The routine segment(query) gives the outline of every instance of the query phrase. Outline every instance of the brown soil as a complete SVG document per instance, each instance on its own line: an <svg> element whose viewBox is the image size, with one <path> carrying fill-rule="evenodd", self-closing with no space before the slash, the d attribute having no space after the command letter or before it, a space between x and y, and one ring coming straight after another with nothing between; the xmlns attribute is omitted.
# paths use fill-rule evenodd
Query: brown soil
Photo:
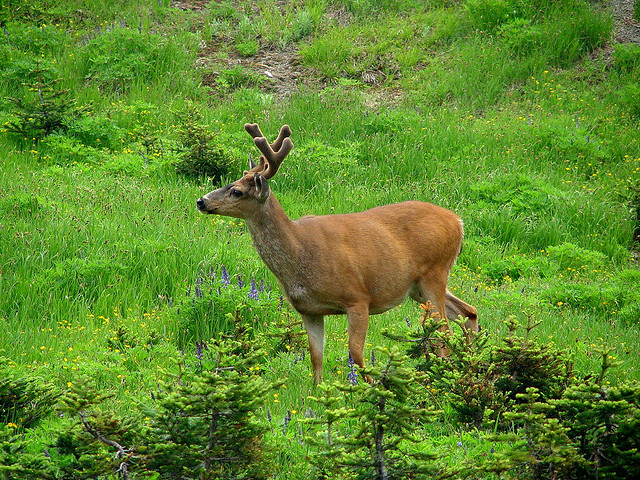
<svg viewBox="0 0 640 480"><path fill-rule="evenodd" d="M633 13L634 2L639 0L611 0L611 4L613 9L614 27L614 39L616 43L633 43L640 44L640 23L634 18Z"/></svg>

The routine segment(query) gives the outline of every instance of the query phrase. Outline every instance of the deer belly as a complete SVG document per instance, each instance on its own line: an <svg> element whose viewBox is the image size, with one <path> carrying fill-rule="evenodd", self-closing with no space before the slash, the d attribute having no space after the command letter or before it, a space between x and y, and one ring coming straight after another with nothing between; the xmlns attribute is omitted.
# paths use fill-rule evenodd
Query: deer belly
<svg viewBox="0 0 640 480"><path fill-rule="evenodd" d="M341 314L345 313L345 309L330 298L325 299L309 289L302 285L295 285L285 289L287 299L296 311L305 315L328 315Z"/></svg>

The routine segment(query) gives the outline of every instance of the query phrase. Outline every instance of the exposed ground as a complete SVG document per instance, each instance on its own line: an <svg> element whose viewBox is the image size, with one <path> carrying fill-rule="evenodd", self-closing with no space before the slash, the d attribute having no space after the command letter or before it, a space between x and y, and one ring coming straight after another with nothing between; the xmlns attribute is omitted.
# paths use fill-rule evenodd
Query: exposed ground
<svg viewBox="0 0 640 480"><path fill-rule="evenodd" d="M633 14L634 2L639 0L611 0L611 4L613 8L613 15L615 24L614 31L614 41L620 43L635 43L640 44L640 23L634 18Z"/></svg>
<svg viewBox="0 0 640 480"><path fill-rule="evenodd" d="M257 74L267 78L266 87L277 96L285 97L290 95L298 89L301 84L308 84L314 76L300 62L297 46L291 45L284 50L278 49L261 48L254 57L243 57L239 55L229 54L222 60L216 57L215 53L224 47L219 39L215 39L202 45L198 64L206 70L203 81L215 86L215 79L218 74L215 67L222 61L225 67L234 67L241 66ZM640 24L633 16L634 2L639 0L608 0L614 20L613 43L633 43L640 44ZM398 92L386 91L370 91L372 103L391 103L402 95ZM180 0L171 2L174 7L183 9L200 10L206 7L211 0ZM377 78L362 78L363 83L374 86L379 82ZM334 16L342 13L334 11L326 14ZM610 51L610 46L604 50Z"/></svg>

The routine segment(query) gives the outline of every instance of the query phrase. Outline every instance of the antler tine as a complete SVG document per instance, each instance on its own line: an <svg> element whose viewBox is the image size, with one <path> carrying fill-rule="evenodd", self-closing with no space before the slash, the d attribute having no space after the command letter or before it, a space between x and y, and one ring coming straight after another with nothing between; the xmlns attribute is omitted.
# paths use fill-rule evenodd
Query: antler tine
<svg viewBox="0 0 640 480"><path fill-rule="evenodd" d="M266 179L273 177L284 159L293 148L293 142L290 140L291 130L288 125L283 125L275 142L269 144L257 124L245 124L245 129L254 139L254 143L262 154L259 165L253 169L256 173L260 173Z"/></svg>

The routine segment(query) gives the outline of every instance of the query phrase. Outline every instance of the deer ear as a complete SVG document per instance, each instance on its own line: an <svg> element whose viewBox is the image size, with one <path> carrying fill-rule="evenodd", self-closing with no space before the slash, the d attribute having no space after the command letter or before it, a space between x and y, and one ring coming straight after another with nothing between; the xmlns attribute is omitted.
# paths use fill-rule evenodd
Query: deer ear
<svg viewBox="0 0 640 480"><path fill-rule="evenodd" d="M266 201L269 196L270 192L270 188L266 179L258 174L254 174L254 180L257 192L257 199L262 202Z"/></svg>

